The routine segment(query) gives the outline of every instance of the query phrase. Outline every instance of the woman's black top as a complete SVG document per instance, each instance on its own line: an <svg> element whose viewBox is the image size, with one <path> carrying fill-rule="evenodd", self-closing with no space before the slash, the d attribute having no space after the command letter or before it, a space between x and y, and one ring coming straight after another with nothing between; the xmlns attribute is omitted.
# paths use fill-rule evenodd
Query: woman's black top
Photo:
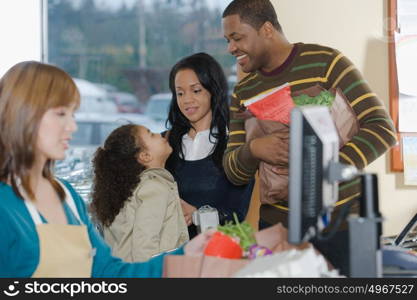
<svg viewBox="0 0 417 300"><path fill-rule="evenodd" d="M240 222L245 219L249 206L254 184L254 179L249 184L241 186L235 186L228 180L223 170L216 166L211 155L203 159L192 161L186 161L177 157L175 167L167 165L167 169L172 173L178 185L179 194L181 198L188 203L198 208L205 205L209 205L217 209L219 213L220 224L224 224L227 221L233 221L233 212L235 212ZM188 226L190 238L194 237L197 233L196 225L192 225Z"/></svg>

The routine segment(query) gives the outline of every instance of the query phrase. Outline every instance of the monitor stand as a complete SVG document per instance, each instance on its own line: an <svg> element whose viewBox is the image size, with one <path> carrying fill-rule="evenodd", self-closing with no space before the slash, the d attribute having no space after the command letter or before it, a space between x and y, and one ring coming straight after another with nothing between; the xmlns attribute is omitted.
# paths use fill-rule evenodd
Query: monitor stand
<svg viewBox="0 0 417 300"><path fill-rule="evenodd" d="M360 212L359 216L350 216L348 220L349 228L349 243L350 277L358 278L359 277L368 277L377 278L382 277L382 255L380 238L382 233L382 219L378 207L378 187L376 174L361 174L361 180L362 190L360 202Z"/></svg>

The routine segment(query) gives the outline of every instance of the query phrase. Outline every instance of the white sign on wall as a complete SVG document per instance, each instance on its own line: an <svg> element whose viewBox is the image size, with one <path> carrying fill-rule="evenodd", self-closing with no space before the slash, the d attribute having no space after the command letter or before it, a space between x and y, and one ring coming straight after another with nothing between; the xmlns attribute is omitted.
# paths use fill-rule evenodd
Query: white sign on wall
<svg viewBox="0 0 417 300"><path fill-rule="evenodd" d="M12 66L19 62L27 60L41 60L41 0L0 0L0 35L1 39L0 56L0 78Z"/></svg>

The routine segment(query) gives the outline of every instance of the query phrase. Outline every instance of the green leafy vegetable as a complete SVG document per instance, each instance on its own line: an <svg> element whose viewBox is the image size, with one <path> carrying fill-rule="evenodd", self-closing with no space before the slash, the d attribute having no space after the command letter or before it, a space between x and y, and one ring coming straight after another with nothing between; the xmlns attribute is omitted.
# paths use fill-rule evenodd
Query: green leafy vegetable
<svg viewBox="0 0 417 300"><path fill-rule="evenodd" d="M322 105L330 107L331 106L333 102L335 97L331 92L327 91L322 91L320 94L315 97L311 97L305 94L302 94L293 98L294 103L296 106L313 105Z"/></svg>
<svg viewBox="0 0 417 300"><path fill-rule="evenodd" d="M235 221L235 225L231 221L222 226L218 226L218 230L230 236L239 238L240 244L244 251L248 251L249 247L254 244L256 244L256 240L254 236L254 231L250 224L246 222L240 223L235 213L232 213Z"/></svg>

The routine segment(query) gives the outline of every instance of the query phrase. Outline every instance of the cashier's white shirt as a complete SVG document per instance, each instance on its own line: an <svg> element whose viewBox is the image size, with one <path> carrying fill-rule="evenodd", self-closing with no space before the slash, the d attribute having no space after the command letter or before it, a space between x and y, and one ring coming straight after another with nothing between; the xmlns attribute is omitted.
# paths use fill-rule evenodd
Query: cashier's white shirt
<svg viewBox="0 0 417 300"><path fill-rule="evenodd" d="M217 139L211 136L209 140L210 129L198 132L193 140L188 134L184 135L182 139L182 143L184 155L184 160L191 161L203 159L210 155L214 150ZM216 132L215 128L213 132Z"/></svg>

